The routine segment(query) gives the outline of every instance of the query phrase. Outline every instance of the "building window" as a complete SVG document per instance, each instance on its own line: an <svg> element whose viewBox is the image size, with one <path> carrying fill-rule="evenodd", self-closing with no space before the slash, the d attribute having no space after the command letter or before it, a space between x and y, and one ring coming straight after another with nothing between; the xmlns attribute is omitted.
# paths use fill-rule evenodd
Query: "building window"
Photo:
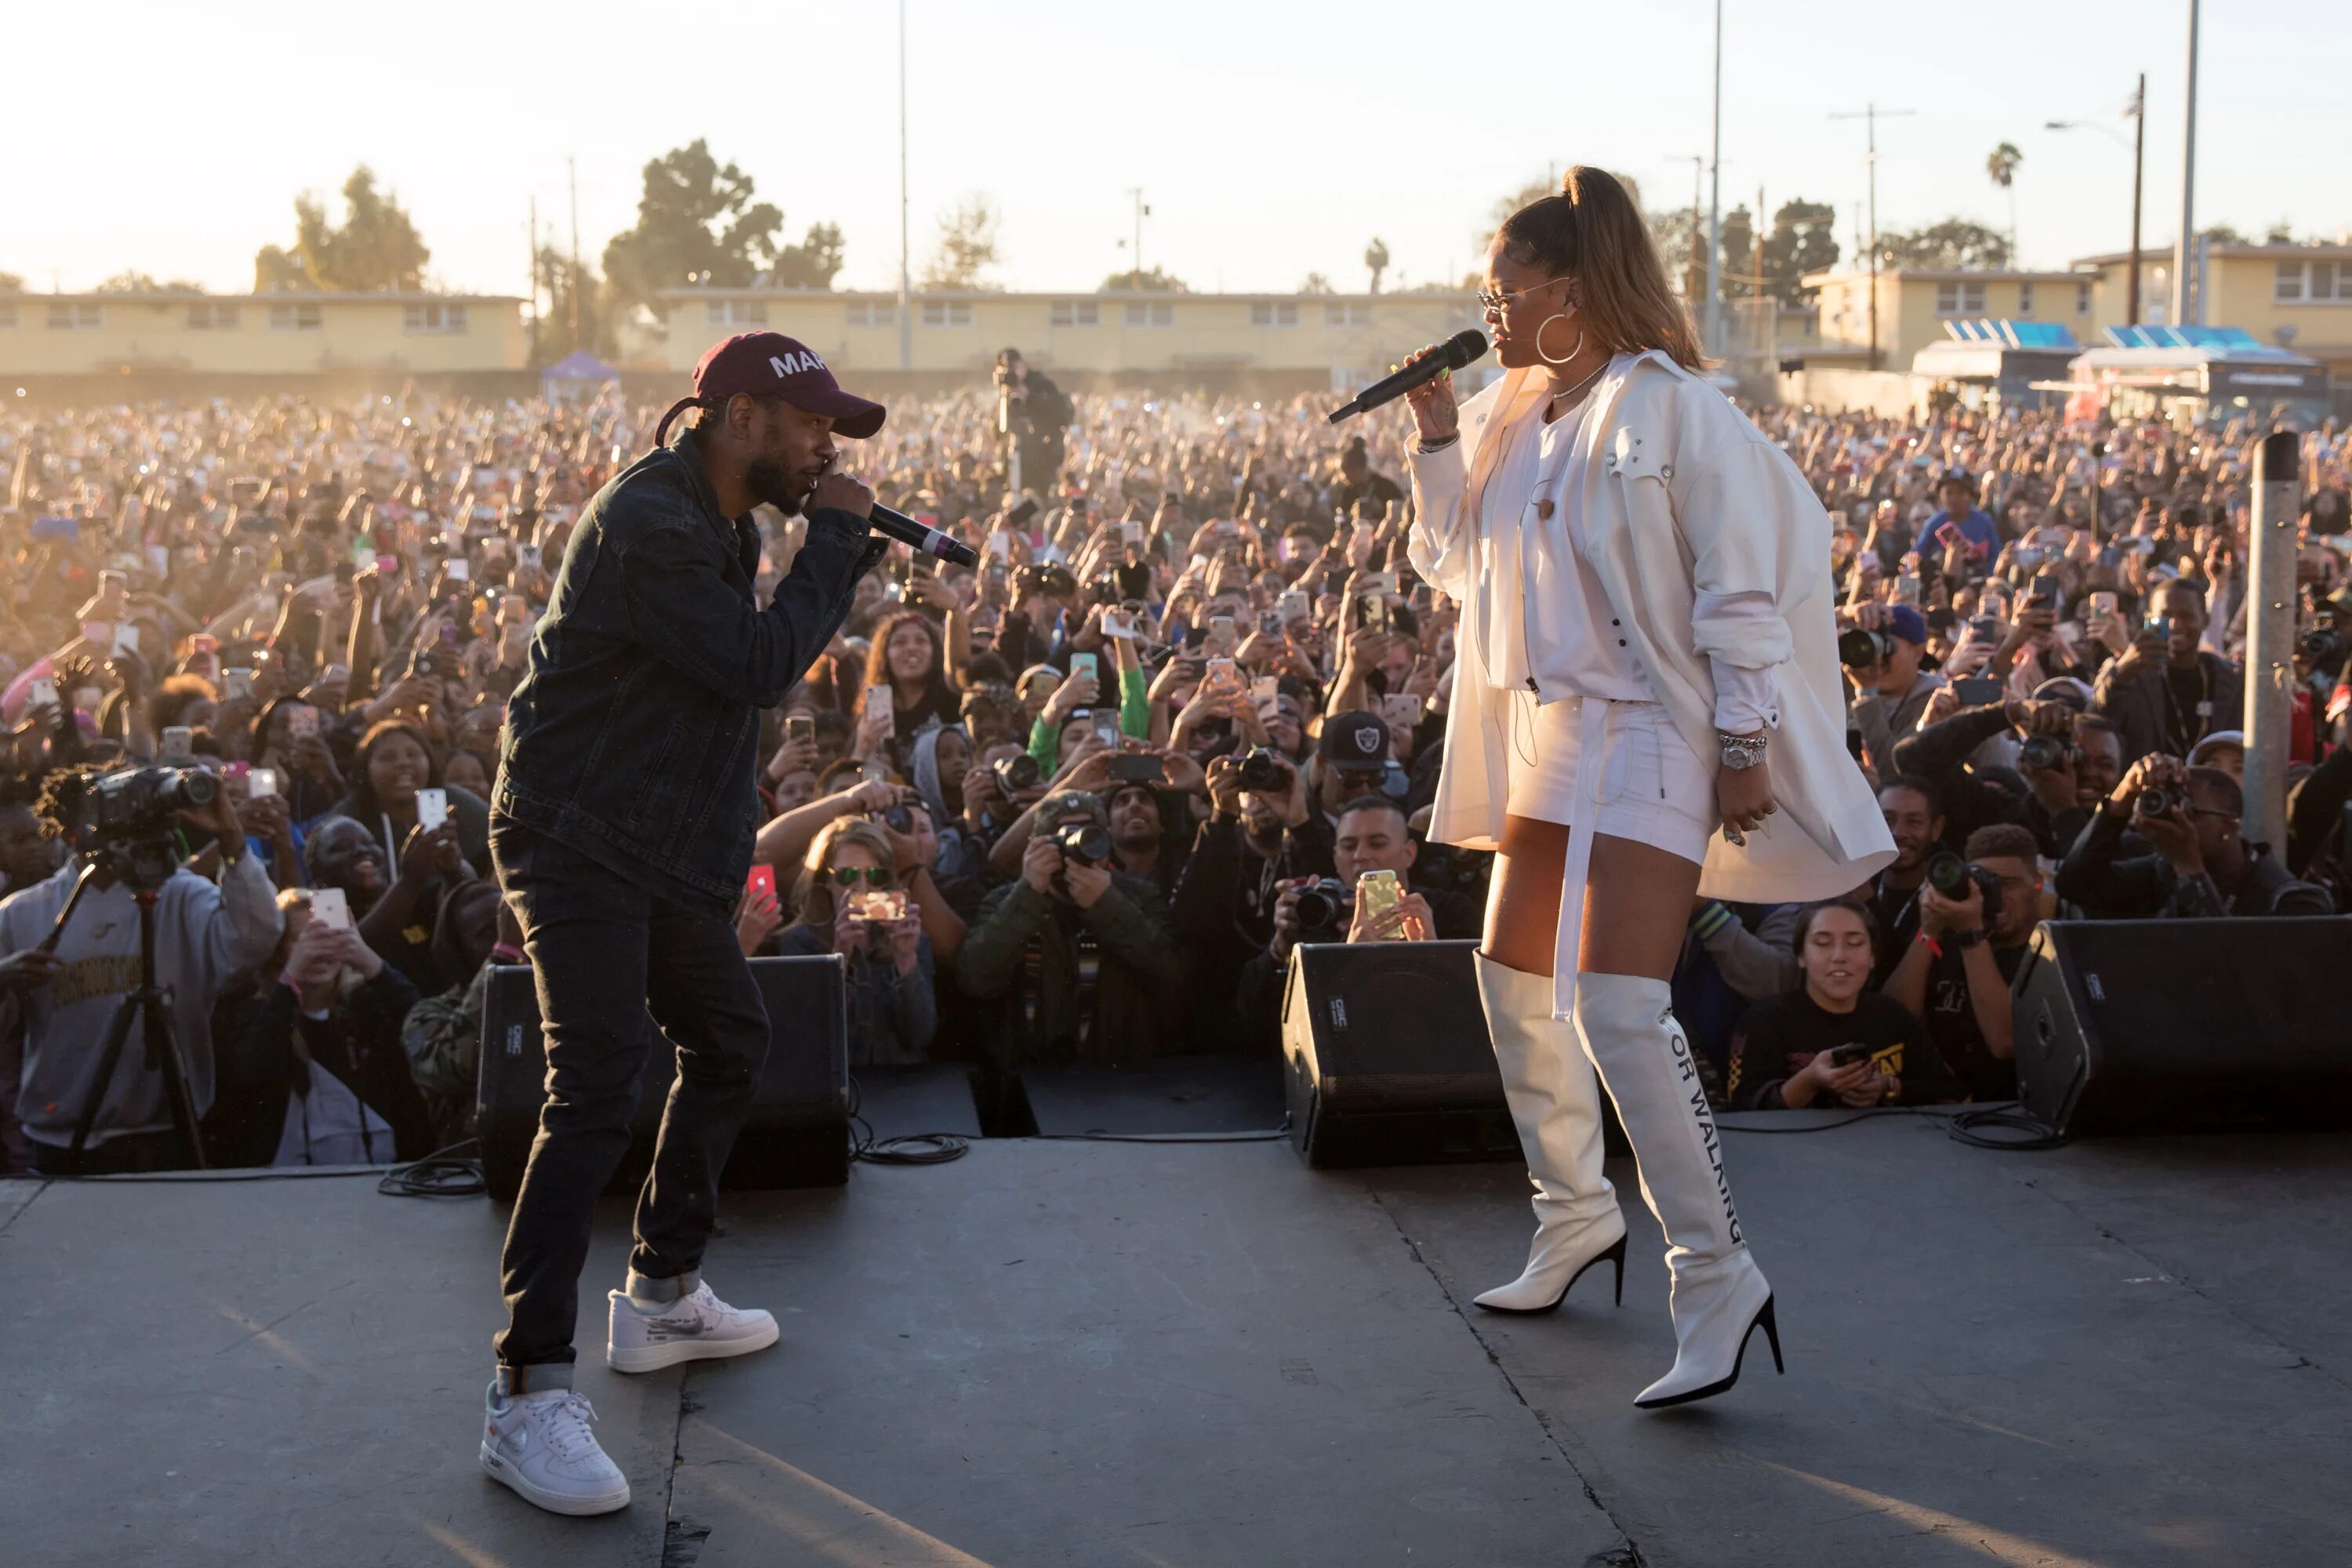
<svg viewBox="0 0 2352 1568"><path fill-rule="evenodd" d="M1986 311L1986 290L1983 282L1945 281L1937 285L1937 315L1944 317L1980 316Z"/></svg>
<svg viewBox="0 0 2352 1568"><path fill-rule="evenodd" d="M1341 328L1358 328L1370 326L1371 322L1371 309L1368 304L1355 303L1331 303L1325 307L1324 316L1326 327Z"/></svg>
<svg viewBox="0 0 2352 1568"><path fill-rule="evenodd" d="M233 304L197 301L187 306L186 325L191 331L234 331L240 326L240 308Z"/></svg>
<svg viewBox="0 0 2352 1568"><path fill-rule="evenodd" d="M921 322L928 327L945 327L970 326L974 319L971 301L961 300L926 300L922 307Z"/></svg>
<svg viewBox="0 0 2352 1568"><path fill-rule="evenodd" d="M1251 324L1255 327L1297 327L1299 321L1298 307L1295 301L1256 301L1251 305Z"/></svg>
<svg viewBox="0 0 2352 1568"><path fill-rule="evenodd" d="M1099 302L1090 300L1055 300L1050 306L1050 322L1053 327L1093 327L1099 324Z"/></svg>
<svg viewBox="0 0 2352 1568"><path fill-rule="evenodd" d="M322 309L318 304L270 305L268 312L268 324L271 331L318 331L322 329Z"/></svg>
<svg viewBox="0 0 2352 1568"><path fill-rule="evenodd" d="M1129 327L1173 327L1173 304L1166 301L1130 301L1124 306L1124 324Z"/></svg>
<svg viewBox="0 0 2352 1568"><path fill-rule="evenodd" d="M2075 313L2081 317L2087 317L2092 313L2093 289L2091 283L2082 282L2076 286Z"/></svg>
<svg viewBox="0 0 2352 1568"><path fill-rule="evenodd" d="M103 309L97 304L53 303L47 309L47 325L52 330L74 330L95 331L103 328Z"/></svg>
<svg viewBox="0 0 2352 1568"><path fill-rule="evenodd" d="M765 326L768 320L766 302L758 300L735 300L707 301L706 306L706 325L718 329Z"/></svg>
<svg viewBox="0 0 2352 1568"><path fill-rule="evenodd" d="M409 304L404 310L404 331L408 333L440 334L465 333L467 330L467 308L462 305L434 303Z"/></svg>
<svg viewBox="0 0 2352 1568"><path fill-rule="evenodd" d="M2352 302L2352 263L2324 261L2276 263L2273 299L2278 303L2318 303Z"/></svg>
<svg viewBox="0 0 2352 1568"><path fill-rule="evenodd" d="M2017 315L2021 318L2032 318L2034 314L2034 284L2031 282L2020 282Z"/></svg>
<svg viewBox="0 0 2352 1568"><path fill-rule="evenodd" d="M866 300L848 302L845 308L846 325L853 327L888 327L896 325L896 307L893 303Z"/></svg>

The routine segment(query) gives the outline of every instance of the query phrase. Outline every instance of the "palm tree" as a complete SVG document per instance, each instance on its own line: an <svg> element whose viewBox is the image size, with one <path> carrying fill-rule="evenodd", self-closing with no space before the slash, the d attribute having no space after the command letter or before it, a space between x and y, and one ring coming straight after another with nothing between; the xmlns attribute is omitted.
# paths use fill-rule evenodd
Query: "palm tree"
<svg viewBox="0 0 2352 1568"><path fill-rule="evenodd" d="M1990 181L2008 194L2011 222L2010 227L2010 265L2014 268L2019 266L2014 176L2022 161L2021 152L2012 143L2004 141L1996 147L1987 159L1987 171Z"/></svg>
<svg viewBox="0 0 2352 1568"><path fill-rule="evenodd" d="M1389 249L1381 239L1373 237L1363 255L1363 262L1370 273L1370 293L1379 293L1382 275L1390 265L1391 259Z"/></svg>

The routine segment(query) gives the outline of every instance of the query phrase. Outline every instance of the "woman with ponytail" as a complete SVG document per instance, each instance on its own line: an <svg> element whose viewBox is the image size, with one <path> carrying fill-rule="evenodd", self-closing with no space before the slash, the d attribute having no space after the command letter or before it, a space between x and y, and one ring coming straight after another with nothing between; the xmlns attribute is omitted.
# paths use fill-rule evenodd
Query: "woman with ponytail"
<svg viewBox="0 0 2352 1568"><path fill-rule="evenodd" d="M1774 902L1836 897L1866 880L1895 851L1864 779L1849 755L1834 641L1826 516L1796 466L1697 372L1702 354L1634 202L1612 174L1577 166L1561 190L1515 213L1494 237L1483 301L1505 374L1460 406L1444 377L1407 395L1415 424L1413 566L1462 605L1452 708L1429 837L1498 853L1477 969L1482 1000L1533 1183L1538 1227L1523 1275L1476 1300L1493 1311L1549 1311L1591 1263L1613 1260L1621 1296L1626 1227L1601 1162L1600 1089L1607 1088L1635 1152L1643 1193L1666 1237L1676 1363L1635 1402L1652 1408L1706 1397L1733 1385L1749 1332L1761 1324L1780 1360L1771 1294L1738 1222L1690 1046L1673 1015L1670 985L1695 899Z"/></svg>

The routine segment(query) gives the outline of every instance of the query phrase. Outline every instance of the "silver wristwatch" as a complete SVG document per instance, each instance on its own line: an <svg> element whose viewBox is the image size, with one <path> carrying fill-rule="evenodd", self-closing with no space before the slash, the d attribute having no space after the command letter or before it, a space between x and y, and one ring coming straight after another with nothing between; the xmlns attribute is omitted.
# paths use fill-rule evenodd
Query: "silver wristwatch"
<svg viewBox="0 0 2352 1568"><path fill-rule="evenodd" d="M1741 771L1757 765L1764 761L1767 746L1767 735L1760 733L1751 736L1738 736L1719 732L1721 766L1735 771Z"/></svg>

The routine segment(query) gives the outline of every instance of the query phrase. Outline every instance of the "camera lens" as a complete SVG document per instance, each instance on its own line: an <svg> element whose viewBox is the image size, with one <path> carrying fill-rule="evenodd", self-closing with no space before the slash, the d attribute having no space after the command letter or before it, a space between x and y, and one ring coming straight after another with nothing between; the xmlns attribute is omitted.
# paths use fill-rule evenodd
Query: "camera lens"
<svg viewBox="0 0 2352 1568"><path fill-rule="evenodd" d="M1034 756L1024 752L998 760L991 767L1001 789L1009 795L1035 786L1040 775L1039 767Z"/></svg>
<svg viewBox="0 0 2352 1568"><path fill-rule="evenodd" d="M1112 848L1108 832L1097 823L1083 819L1064 824L1054 833L1054 842L1066 857L1089 864L1098 863L1109 858Z"/></svg>
<svg viewBox="0 0 2352 1568"><path fill-rule="evenodd" d="M2172 793L2161 787L2151 787L2142 791L2137 798L2135 808L2138 815L2152 816L2166 815L2174 809L2178 802Z"/></svg>
<svg viewBox="0 0 2352 1568"><path fill-rule="evenodd" d="M2050 735L2035 735L2027 738L2021 746L2020 762L2022 766L2039 770L2046 770L2063 765L2066 749L2063 742Z"/></svg>
<svg viewBox="0 0 2352 1568"><path fill-rule="evenodd" d="M1346 893L1345 886L1335 879L1321 879L1311 887L1300 891L1294 904L1301 930L1305 931L1318 931L1336 928L1339 924Z"/></svg>
<svg viewBox="0 0 2352 1568"><path fill-rule="evenodd" d="M1883 638L1865 628L1852 628L1842 634L1837 642L1838 655L1842 664L1850 668L1868 668L1881 662L1883 656Z"/></svg>
<svg viewBox="0 0 2352 1568"><path fill-rule="evenodd" d="M1270 748L1257 747L1244 755L1238 774L1239 786L1249 791L1270 792L1286 788L1289 781L1287 765Z"/></svg>
<svg viewBox="0 0 2352 1568"><path fill-rule="evenodd" d="M1930 858L1926 872L1928 882L1937 891L1948 897L1959 895L1968 879L1967 865L1960 857L1948 851L1942 851Z"/></svg>

